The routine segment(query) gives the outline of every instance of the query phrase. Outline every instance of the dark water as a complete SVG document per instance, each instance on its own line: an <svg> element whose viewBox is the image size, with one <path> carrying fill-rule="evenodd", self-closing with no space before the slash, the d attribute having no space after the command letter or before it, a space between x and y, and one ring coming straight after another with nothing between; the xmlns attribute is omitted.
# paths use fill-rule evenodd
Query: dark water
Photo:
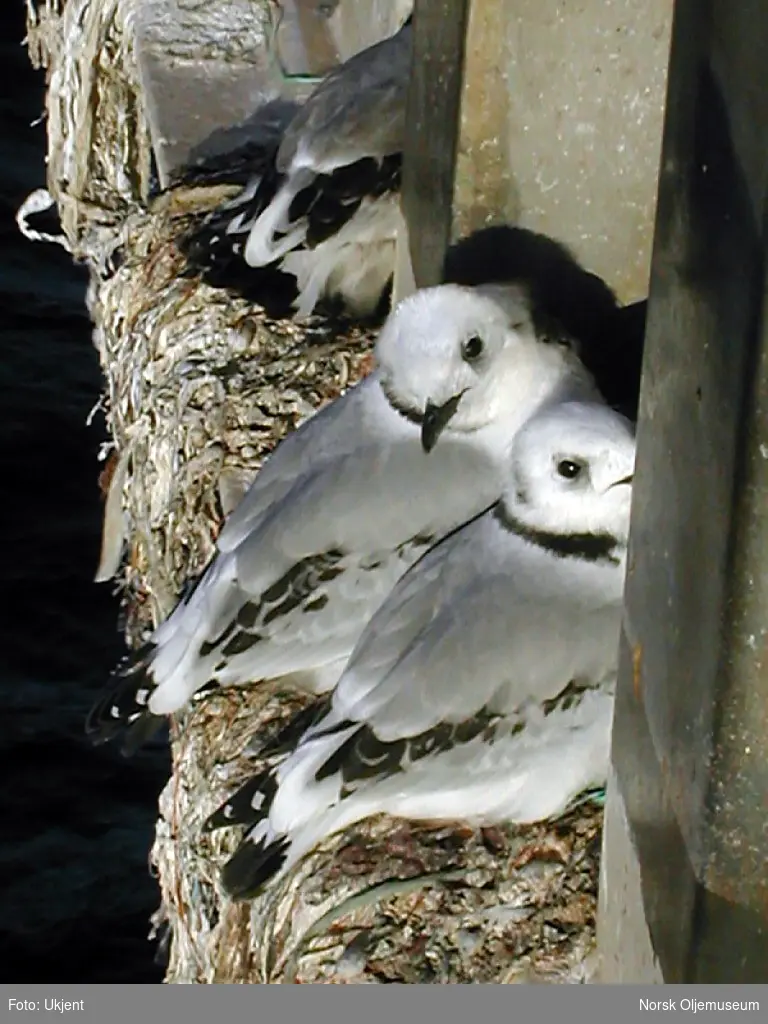
<svg viewBox="0 0 768 1024"><path fill-rule="evenodd" d="M100 544L101 512L96 454L104 434L103 421L86 428L85 420L100 392L100 370L84 305L85 275L58 246L24 240L14 222L15 209L33 188L44 185L45 127L29 127L43 109L44 74L32 71L22 45L24 0L6 0L0 7L0 47L4 72L0 108L0 456L3 608L0 623L0 751L3 759L0 864L0 944L3 982L159 982L163 971L153 963L154 945L147 941L148 919L158 903L158 890L147 869L156 800L166 774L165 752L150 752L127 763L112 749L90 749L83 735L84 713L124 648L117 628L118 604L108 585L92 583Z"/></svg>

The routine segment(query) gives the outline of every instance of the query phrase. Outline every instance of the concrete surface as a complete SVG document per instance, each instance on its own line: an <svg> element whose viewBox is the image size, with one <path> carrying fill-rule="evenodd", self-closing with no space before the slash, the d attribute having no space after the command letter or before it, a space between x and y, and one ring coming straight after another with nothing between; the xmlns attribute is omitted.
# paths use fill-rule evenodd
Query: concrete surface
<svg viewBox="0 0 768 1024"><path fill-rule="evenodd" d="M609 780L600 870L600 911L597 931L599 964L594 981L600 983L664 984L664 980L658 960L654 954L648 924L645 917L640 868L637 850L632 842L623 796L616 776L612 774Z"/></svg>
<svg viewBox="0 0 768 1024"><path fill-rule="evenodd" d="M422 234L455 237L490 223L515 222L566 241L585 265L605 278L625 303L647 296L653 232L673 3L664 0L417 0L415 49L443 75L460 74L460 124L452 197L424 196L423 180L437 178L427 153L419 152L418 138L409 141L409 158L419 165L407 178L415 196L406 195L418 284L430 283L439 261L429 246L414 238L414 225ZM430 135L429 146L453 147L452 134L440 124L453 116L454 89L421 82L413 86L413 108L419 136ZM430 48L455 44L450 34L441 30L441 19L466 16L466 43L449 54L432 53ZM444 224L444 203L452 203L449 225ZM419 38L419 12L426 39Z"/></svg>
<svg viewBox="0 0 768 1024"><path fill-rule="evenodd" d="M511 97L508 148L513 187L509 210L523 225L552 234L569 243L590 269L604 277L627 303L647 296L653 234L673 3L666 0L517 0L506 5L509 58L508 92Z"/></svg>
<svg viewBox="0 0 768 1024"><path fill-rule="evenodd" d="M660 0L469 0L452 237L488 223L510 220L554 235L572 246L584 263L607 279L625 302L646 296L654 218L672 3ZM315 79L353 53L394 32L411 6L411 0L283 0L282 11L268 0L141 0L136 19L137 51L161 181L216 130L242 121L264 100L280 92L302 98L312 89ZM423 8L443 0L419 0ZM277 59L268 41L275 34ZM460 66L460 55L453 55L452 66Z"/></svg>

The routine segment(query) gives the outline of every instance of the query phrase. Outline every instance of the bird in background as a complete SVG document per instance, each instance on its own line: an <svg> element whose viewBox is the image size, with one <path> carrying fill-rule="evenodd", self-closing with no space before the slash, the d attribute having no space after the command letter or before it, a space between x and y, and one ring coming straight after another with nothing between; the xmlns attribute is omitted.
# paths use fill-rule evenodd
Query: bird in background
<svg viewBox="0 0 768 1024"><path fill-rule="evenodd" d="M230 289L261 305L272 315L310 316L321 304L360 320L386 312L395 265L395 244L401 222L400 189L407 86L410 74L412 25L410 16L396 34L358 53L329 73L301 106L292 111L286 103L257 112L251 120L249 143L240 146L233 158L233 183L241 181L246 160L253 160L253 172L240 194L227 201L178 240L187 262L185 275L200 274L211 286ZM225 180L225 155L189 172L189 180Z"/></svg>
<svg viewBox="0 0 768 1024"><path fill-rule="evenodd" d="M218 130L206 139L205 143L193 149L184 165L170 174L170 180L165 192L178 187L213 186L218 185L244 188L252 180L263 175L275 155L287 128L301 108L301 102L288 97L278 96L263 103L242 123Z"/></svg>
<svg viewBox="0 0 768 1024"><path fill-rule="evenodd" d="M320 694L332 688L367 621L408 567L435 542L498 499L503 484L508 449L515 432L539 406L555 397L597 397L591 375L567 344L538 339L524 288L513 286L472 289L449 285L419 291L399 304L379 334L375 370L280 443L220 532L217 553L202 577L140 651L119 668L116 681L91 711L86 728L98 743L126 731L124 751L131 752L201 689L277 678Z"/></svg>
<svg viewBox="0 0 768 1024"><path fill-rule="evenodd" d="M460 820L476 826L543 821L565 814L583 792L606 783L630 513L635 446L632 425L602 403L557 402L543 406L514 437L502 498L493 507L441 541L410 568L369 621L331 697L329 711L308 728L286 760L245 784L251 798L244 817L256 822L222 872L225 889L235 898L251 898L275 872L289 868L327 836L379 812L411 820Z"/></svg>

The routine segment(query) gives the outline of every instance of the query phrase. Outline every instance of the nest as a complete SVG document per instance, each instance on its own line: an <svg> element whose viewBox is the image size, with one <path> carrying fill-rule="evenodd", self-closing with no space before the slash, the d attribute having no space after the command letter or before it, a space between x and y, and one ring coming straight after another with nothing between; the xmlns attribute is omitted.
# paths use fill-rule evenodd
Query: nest
<svg viewBox="0 0 768 1024"><path fill-rule="evenodd" d="M272 321L244 301L179 275L183 262L174 241L189 226L189 195L183 188L126 219L110 262L121 264L99 286L93 308L97 315L99 346L108 386L107 411L115 446L109 489L122 493L121 516L109 517L105 527L102 574L110 575L124 536L130 539L125 575L129 638L138 641L141 630L162 620L172 609L185 582L198 575L213 555L215 536L224 515L237 503L262 461L284 435L364 373L369 364L374 335L358 329L339 335L332 325L319 321L301 327L290 321ZM202 190L194 189L195 215L200 215Z"/></svg>
<svg viewBox="0 0 768 1024"><path fill-rule="evenodd" d="M134 645L171 611L186 581L200 573L213 554L217 532L267 454L288 431L366 372L374 337L361 328L341 332L331 323L272 322L246 302L179 275L182 260L174 241L187 224L223 199L221 188L178 188L150 202L150 143L132 45L131 26L137 0L46 0L38 5L28 0L30 57L48 68L49 191L57 203L67 248L92 271L88 302L106 385L102 401L112 438L102 479L106 500L100 579L115 579L124 598L126 638ZM152 858L163 900L154 922L170 936L167 982L322 982L326 983L580 981L589 975L594 938L601 812L586 806L555 826L482 830L415 825L380 816L331 838L251 904L232 904L220 888L219 870L240 839L229 829L203 836L200 824L258 765L252 739L270 734L308 699L275 685L215 692L172 723L173 772L162 794Z"/></svg>
<svg viewBox="0 0 768 1024"><path fill-rule="evenodd" d="M158 917L172 933L168 979L180 983L467 983L584 982L595 968L594 937L602 812L585 806L554 826L477 828L411 823L381 815L331 837L251 903L234 904L221 889L218 870L237 847L239 830L225 829L203 836L201 823L258 765L258 757L248 751L255 736L269 738L307 698L264 686L218 692L189 714L174 738L174 772L160 799L161 818L152 855L161 883L164 907Z"/></svg>

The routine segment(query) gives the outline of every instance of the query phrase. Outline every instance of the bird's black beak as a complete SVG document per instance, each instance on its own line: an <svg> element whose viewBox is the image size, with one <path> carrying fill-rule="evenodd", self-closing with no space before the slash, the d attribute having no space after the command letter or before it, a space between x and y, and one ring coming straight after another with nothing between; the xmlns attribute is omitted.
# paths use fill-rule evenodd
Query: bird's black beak
<svg viewBox="0 0 768 1024"><path fill-rule="evenodd" d="M611 485L609 489L622 485L631 484L633 483L633 475L630 475L615 482Z"/></svg>
<svg viewBox="0 0 768 1024"><path fill-rule="evenodd" d="M425 408L421 429L421 441L424 451L428 453L433 449L440 435L456 411L462 394L458 394L439 407L428 401Z"/></svg>

